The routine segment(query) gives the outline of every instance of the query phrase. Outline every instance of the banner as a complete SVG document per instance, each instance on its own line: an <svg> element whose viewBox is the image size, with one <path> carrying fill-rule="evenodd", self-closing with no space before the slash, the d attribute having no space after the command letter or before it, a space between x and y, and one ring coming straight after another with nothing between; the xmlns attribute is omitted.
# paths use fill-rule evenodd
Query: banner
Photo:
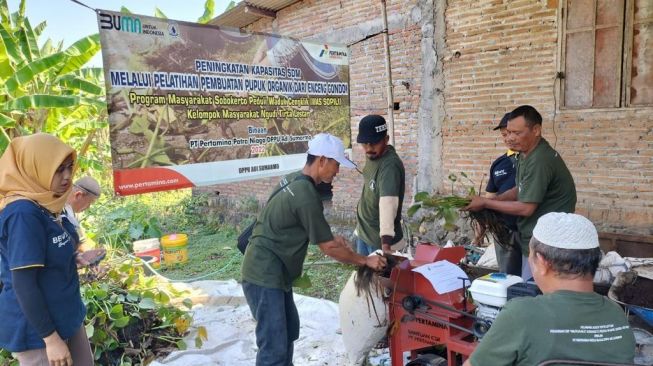
<svg viewBox="0 0 653 366"><path fill-rule="evenodd" d="M351 151L348 50L343 46L305 42L275 35L245 32L186 22L100 10L98 14L108 104L114 185L117 194L123 195L239 181L284 174L304 166L308 141L317 133L328 132L341 138L347 148Z"/></svg>

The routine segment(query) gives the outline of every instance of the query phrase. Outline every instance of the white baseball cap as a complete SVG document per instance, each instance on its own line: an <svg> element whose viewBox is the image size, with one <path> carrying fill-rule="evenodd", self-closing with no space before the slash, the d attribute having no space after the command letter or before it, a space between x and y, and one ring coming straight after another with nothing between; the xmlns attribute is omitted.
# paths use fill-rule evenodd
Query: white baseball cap
<svg viewBox="0 0 653 366"><path fill-rule="evenodd" d="M587 249L591 249L599 247L599 241L597 231L593 223L583 216L571 213L565 213L553 212L544 215L539 218L533 230L533 235L537 240L546 245L557 248L578 250Z"/></svg>
<svg viewBox="0 0 653 366"><path fill-rule="evenodd" d="M322 156L336 160L342 166L349 168L355 168L355 164L346 157L344 153L344 147L343 143L339 138L327 133L319 133L312 138L308 143L308 154L316 156Z"/></svg>

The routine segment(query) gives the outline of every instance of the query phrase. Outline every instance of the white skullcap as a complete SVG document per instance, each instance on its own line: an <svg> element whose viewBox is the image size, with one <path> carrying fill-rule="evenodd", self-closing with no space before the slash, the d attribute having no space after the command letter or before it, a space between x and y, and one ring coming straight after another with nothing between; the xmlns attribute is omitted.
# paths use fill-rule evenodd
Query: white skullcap
<svg viewBox="0 0 653 366"><path fill-rule="evenodd" d="M546 245L557 248L578 250L587 249L591 249L599 247L599 243L597 231L593 223L583 216L577 214L552 212L544 215L539 218L533 232L533 236L540 242Z"/></svg>

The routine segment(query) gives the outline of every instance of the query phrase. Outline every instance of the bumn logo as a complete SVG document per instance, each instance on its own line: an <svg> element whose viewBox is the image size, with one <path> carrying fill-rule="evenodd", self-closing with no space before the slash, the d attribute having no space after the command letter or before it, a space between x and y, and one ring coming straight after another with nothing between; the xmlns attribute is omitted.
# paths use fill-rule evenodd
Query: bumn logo
<svg viewBox="0 0 653 366"><path fill-rule="evenodd" d="M108 14L100 13L100 21L102 29L114 29L120 31L135 33L142 33L142 27L141 22L139 18L125 15L112 15Z"/></svg>

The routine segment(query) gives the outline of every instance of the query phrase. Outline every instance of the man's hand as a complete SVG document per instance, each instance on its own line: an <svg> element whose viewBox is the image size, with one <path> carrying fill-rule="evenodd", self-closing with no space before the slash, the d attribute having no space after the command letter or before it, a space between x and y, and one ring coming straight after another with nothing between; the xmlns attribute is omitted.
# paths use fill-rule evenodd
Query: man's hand
<svg viewBox="0 0 653 366"><path fill-rule="evenodd" d="M103 247L98 249L93 249L82 252L78 252L75 257L76 263L78 267L84 267L97 264L102 259L103 259L106 254L106 251Z"/></svg>
<svg viewBox="0 0 653 366"><path fill-rule="evenodd" d="M60 337L56 331L50 335L44 338L44 340L46 347L46 352L49 362L50 366L73 366L73 363L71 355L67 345Z"/></svg>
<svg viewBox="0 0 653 366"><path fill-rule="evenodd" d="M367 257L366 256L365 265L368 267L376 271L379 271L386 267L387 261L383 256L377 255L371 255Z"/></svg>
<svg viewBox="0 0 653 366"><path fill-rule="evenodd" d="M485 204L488 199L483 197L477 196L473 196L471 202L465 207L461 210L476 212L476 211L480 211L485 208Z"/></svg>

